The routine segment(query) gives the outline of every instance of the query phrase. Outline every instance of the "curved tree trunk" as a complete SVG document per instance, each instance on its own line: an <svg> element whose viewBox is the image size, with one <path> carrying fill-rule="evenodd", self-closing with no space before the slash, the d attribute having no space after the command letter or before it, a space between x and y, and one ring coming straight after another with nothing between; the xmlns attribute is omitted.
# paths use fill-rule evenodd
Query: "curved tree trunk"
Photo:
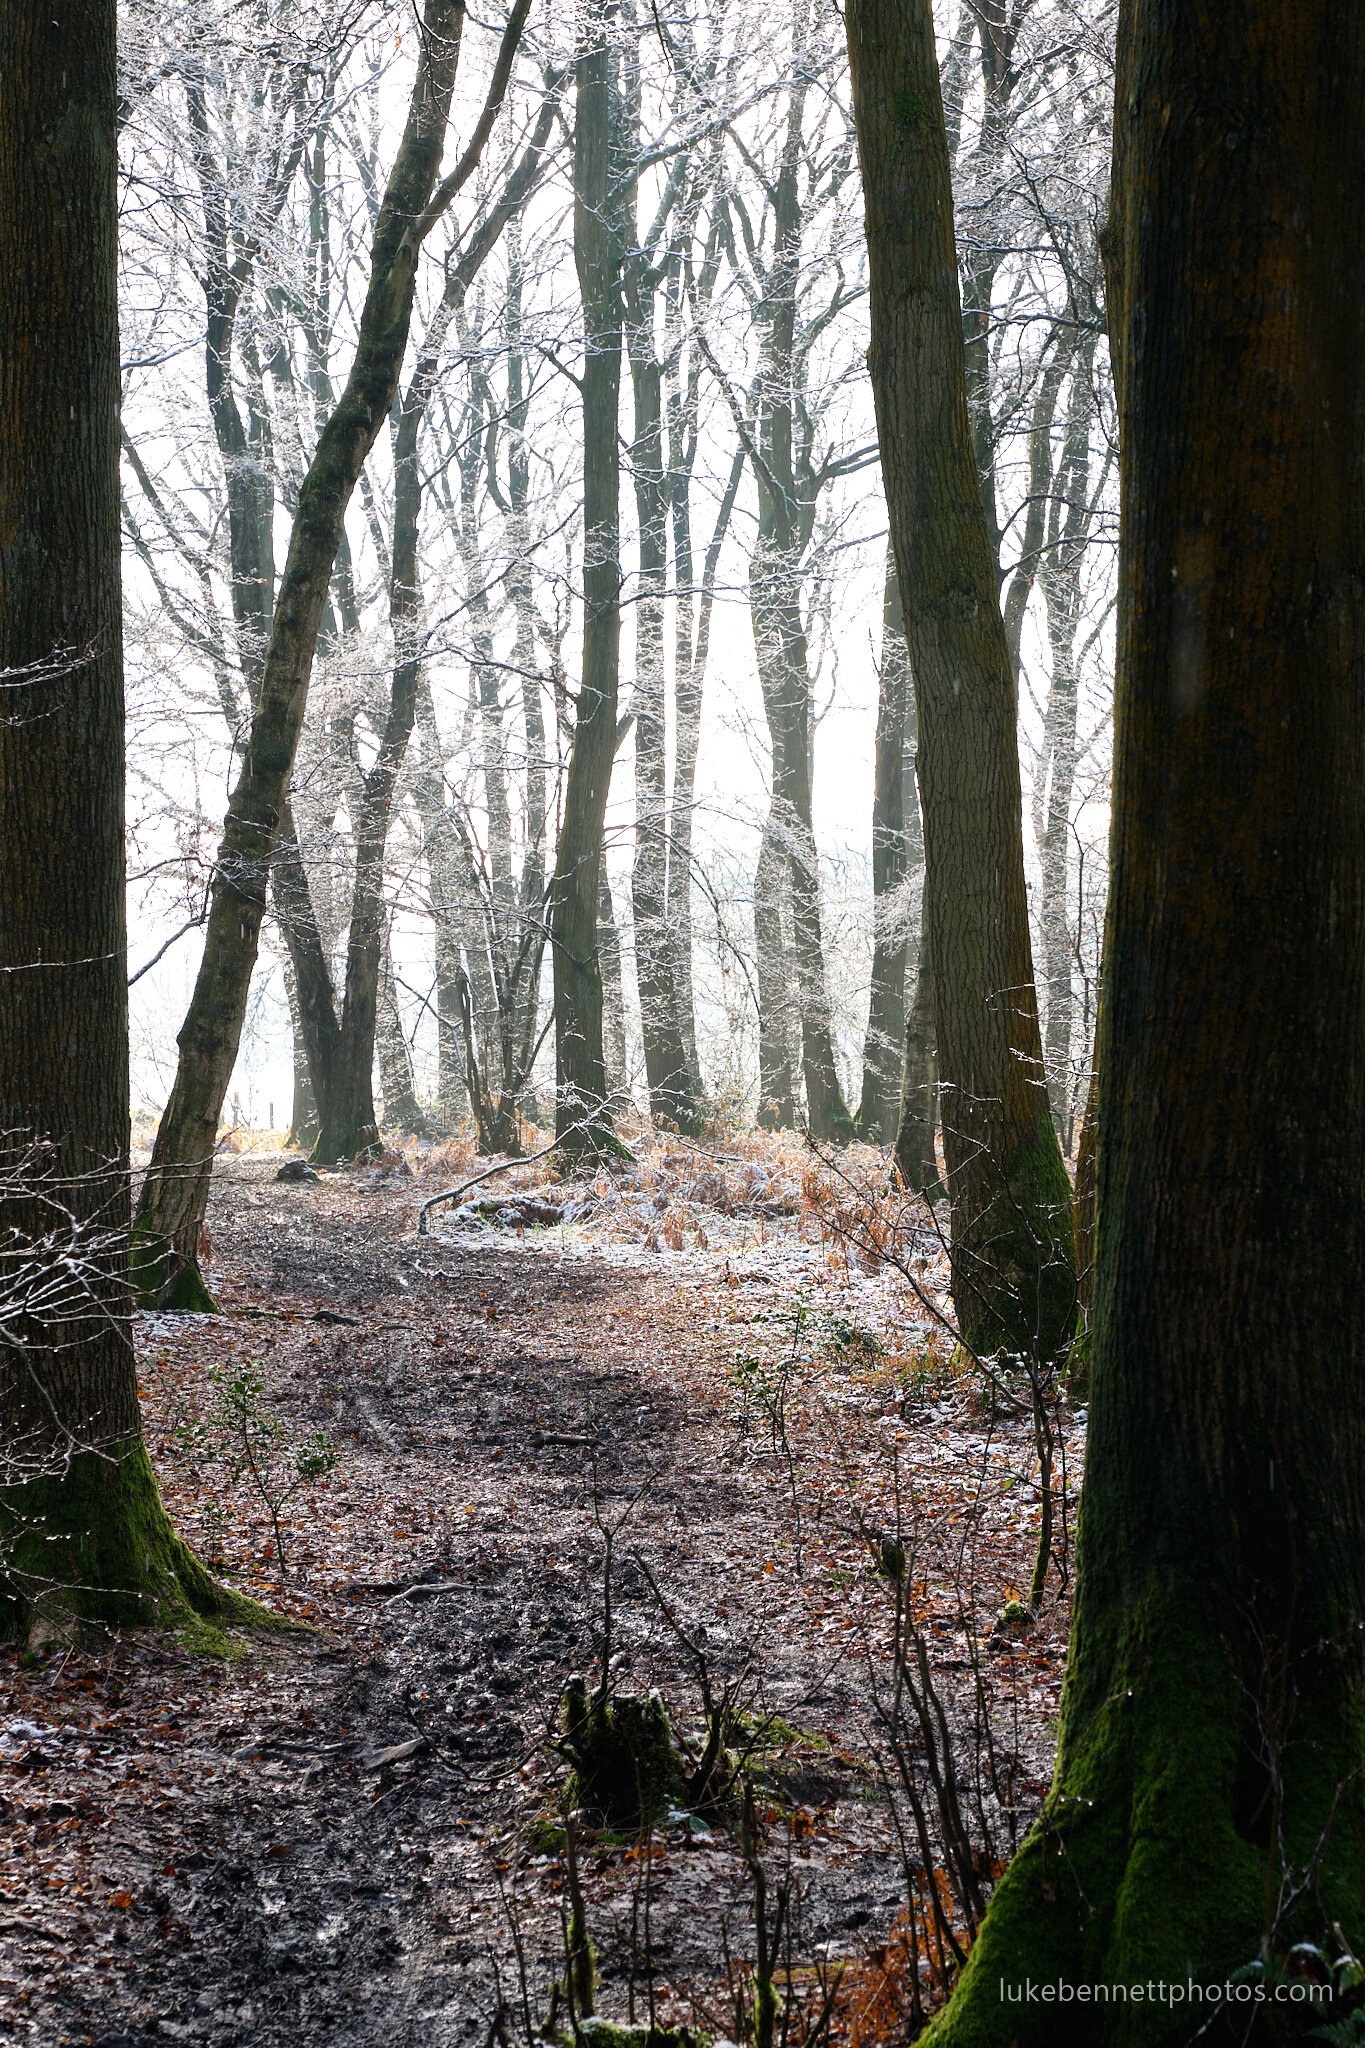
<svg viewBox="0 0 1365 2048"><path fill-rule="evenodd" d="M212 890L204 953L189 1011L179 1034L180 1060L140 1198L137 1223L147 1275L183 1276L187 1299L200 1306L208 1300L194 1262L198 1233L206 1207L218 1119L235 1061L257 952L265 888L304 714L315 649L351 492L392 404L408 336L420 245L451 196L475 166L492 120L488 105L462 160L435 198L464 16L463 0L426 0L417 76L403 136L376 222L371 272L353 365L343 394L327 420L300 493L246 756L230 800ZM489 97L493 108L520 34L530 0L515 0Z"/></svg>
<svg viewBox="0 0 1365 2048"><path fill-rule="evenodd" d="M390 578L390 616L394 647L393 679L388 711L376 759L365 777L356 824L356 854L337 1068L316 1148L322 1160L362 1157L380 1142L372 1086L385 946L384 862L399 778L413 730L423 669L424 605L418 557L422 493L419 453L421 432L438 379L443 345L452 320L458 318L472 281L537 176L558 96L547 92L533 136L499 200L448 271L443 297L432 319L400 410L394 444L394 518ZM497 765L488 783L488 806L495 852L507 868L509 842L496 673L485 663L478 673L484 713L486 759ZM489 606L481 575L475 585L476 633ZM422 1120L410 1085L404 1096L404 1118ZM509 869L503 898L511 898Z"/></svg>
<svg viewBox="0 0 1365 2048"><path fill-rule="evenodd" d="M20 1634L35 1616L52 1628L63 1610L120 1624L164 1618L189 1603L206 1613L229 1606L169 1527L142 1438L129 1318L128 1259L129 1179L127 968L124 892L124 739L118 454L116 21L113 0L74 0L57 19L14 0L0 6L0 535L0 842L5 847L0 928L0 1285L7 1339L1 1352L0 1634Z"/></svg>
<svg viewBox="0 0 1365 2048"><path fill-rule="evenodd" d="M1001 2003L1002 1981L1209 1983L1304 1940L1360 1950L1365 1937L1365 1421L1360 1399L1365 1245L1365 1051L1360 1024L1365 935L1365 349L1365 19L1316 0L1251 0L1231 41L1225 21L1182 0L1126 0L1120 22L1113 202L1123 290L1112 311L1122 364L1120 601L1111 887L1102 996L1093 1395L1079 1531L1077 1592L1054 1786L1044 1816L996 1892L957 1995L933 2037L942 2042L1188 2041L1207 2009L1092 2012Z"/></svg>
<svg viewBox="0 0 1365 2048"><path fill-rule="evenodd" d="M1070 1187L1053 1124L1045 1084L1025 892L1015 695L998 585L968 418L948 158L929 0L851 0L847 18L854 101L867 207L872 345L869 354L889 512L917 701L919 785L925 840L925 914L933 972L944 1149L952 1216L952 1283L957 1320L971 1349L1054 1358L1065 1349L1075 1315Z"/></svg>

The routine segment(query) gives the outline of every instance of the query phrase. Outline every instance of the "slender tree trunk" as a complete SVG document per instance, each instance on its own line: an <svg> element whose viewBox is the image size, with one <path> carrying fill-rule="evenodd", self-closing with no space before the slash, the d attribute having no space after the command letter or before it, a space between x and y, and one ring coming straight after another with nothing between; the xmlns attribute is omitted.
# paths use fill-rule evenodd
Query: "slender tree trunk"
<svg viewBox="0 0 1365 2048"><path fill-rule="evenodd" d="M0 840L5 850L0 946L0 1276L7 1335L0 1372L0 1634L13 1635L73 1613L121 1624L228 1607L165 1519L141 1433L128 1290L129 1169L127 967L124 895L124 713L121 626L118 433L116 20L113 0L75 0L59 14L3 0L0 14L0 642Z"/></svg>
<svg viewBox="0 0 1365 2048"><path fill-rule="evenodd" d="M403 1026L387 936L383 945L377 1007L376 1041L380 1070L385 1125L404 1134L423 1136L430 1134L430 1123L418 1100L411 1049Z"/></svg>
<svg viewBox="0 0 1365 2048"><path fill-rule="evenodd" d="M450 924L438 916L435 941L438 1029L438 1101L442 1122L447 1133L454 1132L473 1109L468 1096L461 1034L461 1014L459 996L460 952L458 940Z"/></svg>
<svg viewBox="0 0 1365 2048"><path fill-rule="evenodd" d="M1074 1213L1075 1249L1079 1306L1087 1323L1093 1315L1095 1281L1097 1132L1099 1089L1098 1068L1092 1067L1086 1098L1077 1150Z"/></svg>
<svg viewBox="0 0 1365 2048"><path fill-rule="evenodd" d="M1054 1787L1042 1819L996 1891L939 2042L1185 2042L1199 2022L1193 2005L1141 2014L1001 2006L1001 1981L1224 1983L1235 1962L1274 1964L1299 1941L1359 1952L1365 1933L1365 1414L1359 1398L1365 1234L1365 1051L1359 1026L1365 941L1365 281L1365 19L1316 0L1251 0L1230 40L1226 21L1182 0L1125 0L1119 26L1112 234L1121 256L1121 541L1112 866L1102 1003L1093 1377L1073 1620Z"/></svg>
<svg viewBox="0 0 1365 2048"><path fill-rule="evenodd" d="M847 16L853 94L867 207L872 345L869 354L891 524L917 701L919 783L926 855L925 912L933 970L942 1121L952 1220L952 1276L956 1315L973 1350L1055 1357L1066 1347L1075 1311L1070 1189L1047 1099L1029 936L1013 678L967 413L948 160L929 0L851 0Z"/></svg>
<svg viewBox="0 0 1365 2048"><path fill-rule="evenodd" d="M525 842L520 889L521 920L518 953L524 958L517 985L516 1018L517 1070L527 1091L538 1034L548 848L548 760L532 580L532 541L529 516L530 469L526 430L530 412L522 314L523 264L519 213L509 221L506 296L508 479L508 542L511 558L506 585L516 621L512 661L519 678L526 749L525 784ZM539 1122L539 1105L528 1092L526 1115Z"/></svg>
<svg viewBox="0 0 1365 2048"><path fill-rule="evenodd" d="M666 923L674 983L675 1004L694 1100L701 1100L702 1085L696 1038L692 906L692 825L701 724L706 639L709 635L710 597L703 591L699 620L694 610L689 451L695 457L696 433L694 414L689 448L675 344L667 399L670 506L674 564L674 747L672 789L668 824ZM731 488L726 513L727 525L735 493ZM735 457L742 476L743 450Z"/></svg>
<svg viewBox="0 0 1365 2048"><path fill-rule="evenodd" d="M774 248L765 281L765 340L755 467L759 493L759 527L749 569L751 623L772 751L773 807L787 854L807 1117L811 1134L821 1142L848 1142L857 1130L844 1100L834 1052L822 940L818 859L812 824L811 690L807 638L801 607L802 563L815 516L813 495L797 486L796 411L803 373L796 357L797 292L803 222L799 174L806 79L803 75L790 90L783 158L773 190Z"/></svg>
<svg viewBox="0 0 1365 2048"><path fill-rule="evenodd" d="M426 0L417 77L404 134L376 223L371 279L362 313L356 354L345 390L326 423L301 489L246 759L231 798L213 884L204 955L188 1015L179 1035L180 1061L140 1198L137 1227L146 1244L148 1273L186 1273L195 1298L206 1299L194 1262L198 1231L206 1207L218 1119L237 1053L264 906L265 882L288 790L321 620L350 494L393 401L409 329L418 257L443 148L463 18L463 0Z"/></svg>
<svg viewBox="0 0 1365 2048"><path fill-rule="evenodd" d="M628 348L634 393L635 427L633 455L640 561L635 618L636 676L631 703L635 718L636 842L632 878L635 954L644 1054L652 1117L693 1135L700 1129L692 1097L687 1055L677 1011L677 954L665 920L668 850L665 733L664 605L667 564L667 499L663 446L662 377L654 336L654 292L641 256L628 269Z"/></svg>
<svg viewBox="0 0 1365 2048"><path fill-rule="evenodd" d="M603 860L599 873L598 944L603 982L603 1028L607 1084L610 1093L621 1100L629 1096L629 1075L625 1034L624 987L620 942L606 865Z"/></svg>
<svg viewBox="0 0 1365 2048"><path fill-rule="evenodd" d="M893 1161L904 1186L934 1202L943 1196L934 1143L937 1124L937 1067L932 976L925 930L922 925L917 950L917 967L913 996L905 1018L903 1066Z"/></svg>
<svg viewBox="0 0 1365 2048"><path fill-rule="evenodd" d="M1094 337L1077 355L1042 581L1047 614L1052 672L1036 803L1043 829L1038 836L1042 870L1040 917L1046 992L1045 1058L1055 1123L1063 1137L1071 1122L1073 1090L1071 1058L1073 956L1067 910L1070 865L1071 805L1077 762L1078 675L1076 665L1076 638L1081 616L1081 572L1088 522L1090 430L1093 413L1092 377Z"/></svg>
<svg viewBox="0 0 1365 2048"><path fill-rule="evenodd" d="M390 616L395 655L389 707L376 759L366 775L356 822L356 855L337 1074L317 1145L320 1158L355 1158L377 1145L379 1136L373 1097L374 1056L381 990L385 916L383 890L385 853L399 779L415 721L423 668L424 605L418 558L422 489L418 450L422 429L439 374L442 349L452 319L458 319L471 283L537 175L553 115L556 95L547 94L533 137L501 197L447 273L446 286L400 409L394 443L394 520L390 570ZM496 874L511 913L510 848L496 673L488 661L478 671L485 726L485 759L492 764L487 792ZM489 607L481 575L475 591L476 631L483 630Z"/></svg>
<svg viewBox="0 0 1365 2048"><path fill-rule="evenodd" d="M696 449L695 396L691 394L691 437L685 449L680 403L670 410L670 465L673 475L673 523L676 596L674 769L669 828L667 916L675 985L675 1001L696 1102L702 1098L702 1079L696 1044L692 906L693 818L703 699L717 569L745 466L744 448L737 448L706 552L694 623L692 603L693 565L690 513L690 477Z"/></svg>
<svg viewBox="0 0 1365 2048"><path fill-rule="evenodd" d="M287 1141L290 1145L301 1145L311 1150L319 1128L315 1096L303 1037L296 977L291 963L287 960L284 967L284 978L291 1025L293 1080L293 1096Z"/></svg>
<svg viewBox="0 0 1365 2048"><path fill-rule="evenodd" d="M762 1129L791 1128L796 1122L795 1083L789 1026L793 1005L793 978L790 951L784 935L783 900L788 881L788 864L775 819L770 811L763 833L754 883L754 927L759 1016L760 1089L757 1122Z"/></svg>
<svg viewBox="0 0 1365 2048"><path fill-rule="evenodd" d="M384 940L383 864L398 777L414 724L422 672L423 611L417 559L421 491L416 449L426 397L411 388L401 412L395 450L395 503L390 602L395 658L390 702L375 762L365 777L356 817L356 848L344 997L335 1070L315 1150L320 1160L355 1159L378 1147L379 1134L373 1096L373 1071Z"/></svg>
<svg viewBox="0 0 1365 2048"><path fill-rule="evenodd" d="M858 1124L865 1138L890 1144L897 1135L906 1015L905 991L909 932L905 891L910 863L904 787L905 735L912 685L893 556L888 552L885 582L883 638L876 733L872 833L874 948ZM917 803L912 793L910 806L918 823Z"/></svg>
<svg viewBox="0 0 1365 2048"><path fill-rule="evenodd" d="M314 903L291 806L284 805L271 872L273 907L288 951L293 983L291 1018L295 1018L299 1042L306 1065L315 1122L314 1141L326 1117L336 1080L340 1054L340 1032L337 1025L331 968L316 917Z"/></svg>
<svg viewBox="0 0 1365 2048"><path fill-rule="evenodd" d="M588 45L579 60L574 150L574 243L584 317L583 421L584 443L584 602L582 672L551 901L557 1072L556 1128L568 1157L591 1157L620 1149L611 1128L603 1045L603 990L598 948L599 875L606 807L616 747L620 622L618 417L621 349L619 235L608 202L614 122L613 59L608 40L609 0L589 0L583 13Z"/></svg>

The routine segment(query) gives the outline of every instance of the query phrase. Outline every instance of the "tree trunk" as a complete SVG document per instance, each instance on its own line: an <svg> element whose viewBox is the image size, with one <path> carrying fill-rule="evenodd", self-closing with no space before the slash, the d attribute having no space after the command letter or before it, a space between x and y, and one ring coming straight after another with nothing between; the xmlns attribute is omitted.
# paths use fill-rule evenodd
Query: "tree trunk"
<svg viewBox="0 0 1365 2048"><path fill-rule="evenodd" d="M1097 1123L1099 1102L1098 1069L1093 1067L1088 1086L1077 1151L1074 1210L1074 1223L1078 1305L1087 1323L1093 1316L1095 1270L1096 1214Z"/></svg>
<svg viewBox="0 0 1365 2048"><path fill-rule="evenodd" d="M377 1004L376 1039L381 1080L384 1125L406 1135L430 1136L431 1125L417 1098L412 1054L402 1021L387 937L383 944Z"/></svg>
<svg viewBox="0 0 1365 2048"><path fill-rule="evenodd" d="M426 0L418 72L406 126L376 224L371 278L349 381L324 428L301 490L245 762L231 797L213 883L204 954L189 1011L179 1034L180 1060L140 1198L137 1227L149 1253L149 1272L194 1272L198 1232L206 1208L218 1120L235 1061L256 957L270 861L288 790L321 620L350 494L393 401L410 323L417 263L443 147L463 20L463 0Z"/></svg>
<svg viewBox="0 0 1365 2048"><path fill-rule="evenodd" d="M784 935L783 900L787 885L788 865L774 818L770 810L763 832L754 883L754 928L758 1003L760 1084L757 1120L760 1129L792 1128L796 1120L795 1083L789 1026L792 1011L793 981L790 951Z"/></svg>
<svg viewBox="0 0 1365 2048"><path fill-rule="evenodd" d="M635 717L636 843L632 875L635 956L644 1054L652 1118L694 1135L699 1131L681 1025L677 1013L677 951L670 943L666 912L668 846L665 737L664 604L667 562L667 502L663 447L662 376L654 336L654 291L645 256L638 256L627 271L628 347L634 394L635 426L633 454L640 562L635 618L636 674L631 704Z"/></svg>
<svg viewBox="0 0 1365 2048"><path fill-rule="evenodd" d="M1067 906L1070 867L1071 805L1077 762L1078 679L1075 646L1082 608L1081 568L1087 538L1094 337L1077 353L1060 466L1054 489L1042 583L1047 614L1051 675L1035 809L1042 827L1038 835L1043 881L1039 908L1046 994L1045 1061L1056 1126L1063 1140L1074 1116L1071 1062L1073 956Z"/></svg>
<svg viewBox="0 0 1365 2048"><path fill-rule="evenodd" d="M1065 1349L1075 1314L1071 1192L1048 1105L1034 983L1024 873L1015 696L998 588L968 419L948 159L929 0L851 0L847 15L852 84L867 210L872 345L869 354L889 512L917 701L919 781L926 857L925 914L933 972L944 1147L952 1214L952 1283L958 1325L972 1350L1056 1357Z"/></svg>
<svg viewBox="0 0 1365 2048"><path fill-rule="evenodd" d="M128 1259L129 1185L127 962L124 896L124 741L118 456L116 21L113 0L72 0L57 20L16 0L0 3L0 421L0 673L5 679L0 735L0 840L5 850L0 951L0 1281L7 1335L0 1389L4 1468L0 1476L0 1634L13 1635L73 1612L119 1625L229 1607L167 1523L142 1437L129 1318Z"/></svg>
<svg viewBox="0 0 1365 2048"><path fill-rule="evenodd" d="M803 559L814 521L814 496L798 486L795 455L796 402L804 372L796 361L796 303L803 223L799 176L804 97L808 82L803 76L790 91L782 164L773 188L774 251L765 282L765 365L759 382L758 429L755 468L759 499L758 531L749 567L751 625L772 751L773 811L787 855L807 1119L811 1135L820 1142L849 1142L857 1132L843 1096L834 1053L822 940L818 859L812 820L811 689L807 638L801 607Z"/></svg>
<svg viewBox="0 0 1365 2048"><path fill-rule="evenodd" d="M937 1068L932 977L925 929L920 929L914 994L905 1019L904 1056L893 1160L904 1187L935 1202L943 1196L934 1142L937 1123Z"/></svg>
<svg viewBox="0 0 1365 2048"><path fill-rule="evenodd" d="M858 1122L862 1134L872 1142L891 1143L897 1136L901 1072L906 1021L905 991L909 932L904 894L910 864L904 788L905 734L912 685L893 556L888 552L885 582L883 641L877 717L872 826L874 948ZM910 809L918 826L917 800L912 793Z"/></svg>
<svg viewBox="0 0 1365 2048"><path fill-rule="evenodd" d="M690 483L697 442L694 391L689 397L690 437L685 432L682 400L670 400L670 466L673 476L673 521L675 580L675 719L674 766L668 849L667 918L675 987L675 1002L696 1102L702 1098L702 1078L696 1043L692 903L692 853L696 771L700 741L704 677L707 666L716 577L722 548L745 467L744 449L737 447L706 553L694 626L692 606L693 560L690 511Z"/></svg>
<svg viewBox="0 0 1365 2048"><path fill-rule="evenodd" d="M319 1158L360 1158L380 1141L373 1096L373 1074L381 988L385 914L383 887L385 853L400 774L414 725L423 670L424 605L418 556L422 488L418 449L422 429L439 374L442 349L451 321L458 318L471 283L536 176L554 111L554 95L548 93L533 137L501 197L448 272L445 288L399 411L394 447L394 518L390 573L390 614L395 660L389 706L376 759L366 775L356 821L356 853L337 1075L318 1142ZM498 729L492 740L485 729L486 758L496 761L496 776L488 779L488 807L496 857L506 868L509 837L503 780L496 674L488 663L479 670L486 727L490 711ZM489 610L482 577L476 585L476 610ZM409 1085L404 1114L421 1118Z"/></svg>
<svg viewBox="0 0 1365 2048"><path fill-rule="evenodd" d="M609 1093L624 1106L629 1098L629 1075L625 1034L624 991L620 943L606 865L604 860L599 868L598 947L603 983L603 1028L606 1076Z"/></svg>
<svg viewBox="0 0 1365 2048"><path fill-rule="evenodd" d="M939 2042L1185 2042L1208 2012L1002 2006L1001 1981L1209 1983L1306 1941L1359 1951L1365 1940L1365 1430L1358 1375L1365 1335L1365 1050L1359 1025L1365 938L1365 243L1365 19L1317 0L1250 0L1229 39L1226 19L1181 0L1124 0L1119 29L1112 233L1121 257L1121 544L1112 867L1102 998L1093 1390L1079 1531L1077 1591L1054 1785L1044 1816L997 1890ZM1266 2013L1247 2005L1236 2038L1271 2039Z"/></svg>
<svg viewBox="0 0 1365 2048"><path fill-rule="evenodd" d="M313 1118L312 1143L316 1140L327 1113L336 1081L340 1052L340 1032L337 1026L331 969L319 926L291 805L285 803L270 874L274 910L287 947L292 975L291 1017L296 1024L296 1060L300 1046L308 1075Z"/></svg>
<svg viewBox="0 0 1365 2048"><path fill-rule="evenodd" d="M303 1038L296 977L291 962L285 961L284 978L291 1025L293 1080L293 1095L287 1143L311 1149L319 1128L315 1096Z"/></svg>
<svg viewBox="0 0 1365 2048"><path fill-rule="evenodd" d="M557 1075L556 1130L567 1158L594 1157L621 1149L611 1128L603 1044L603 990L597 940L600 867L606 807L616 747L620 623L618 418L621 344L619 292L620 243L608 204L614 121L613 61L606 30L607 0L591 0L585 13L589 42L578 63L574 153L574 242L584 321L583 415L584 597L582 672L551 901Z"/></svg>

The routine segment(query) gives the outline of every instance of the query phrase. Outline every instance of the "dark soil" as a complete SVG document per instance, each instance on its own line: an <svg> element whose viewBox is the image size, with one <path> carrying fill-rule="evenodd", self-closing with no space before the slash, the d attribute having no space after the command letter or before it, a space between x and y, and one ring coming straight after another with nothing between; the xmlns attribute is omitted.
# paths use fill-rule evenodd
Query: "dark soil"
<svg viewBox="0 0 1365 2048"><path fill-rule="evenodd" d="M605 1528L613 1530L611 1682L623 1692L661 1691L676 1726L697 1745L702 1732L696 1663L662 1613L637 1553L721 1686L739 1683L770 1883L790 1868L799 1898L795 1959L809 1970L874 1951L906 1895L900 1855L870 1761L870 1676L884 1652L889 1602L856 1522L889 1515L888 1425L915 1480L925 1535L911 1572L950 1697L967 1661L944 1570L974 1515L984 1644L992 1610L1028 1572L1031 1514L979 1479L1003 1446L1022 1475L1031 1463L1023 1423L988 1424L950 1389L918 1417L884 1373L836 1362L790 1406L787 1442L748 1426L735 1400L735 1324L781 1320L785 1282L711 1285L493 1233L477 1244L416 1238L414 1185L353 1175L279 1186L270 1161L235 1161L216 1187L212 1279L223 1317L142 1319L148 1433L173 1517L228 1579L298 1620L294 1631L224 1641L162 1634L111 1639L31 1663L4 1652L0 1766L0 2028L18 2042L434 2048L526 2036L563 1967L565 1892L557 1713L571 1675L596 1683L603 1640ZM752 1888L730 1809L663 1819L649 1842L584 1839L581 1858L606 2012L735 2028L730 1990L753 1951ZM289 1505L285 1581L261 1505L195 1448L214 1366L259 1368L273 1418L295 1436L324 1429L342 1453L336 1469ZM987 1648L1027 1809L1046 1776L1067 1616L1055 1606L1021 1647L997 1639Z"/></svg>

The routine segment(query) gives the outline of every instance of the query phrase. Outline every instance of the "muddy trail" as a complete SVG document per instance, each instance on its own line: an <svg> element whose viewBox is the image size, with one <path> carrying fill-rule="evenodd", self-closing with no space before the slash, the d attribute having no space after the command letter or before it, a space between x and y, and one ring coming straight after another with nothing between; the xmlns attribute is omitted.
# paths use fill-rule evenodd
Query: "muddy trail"
<svg viewBox="0 0 1365 2048"><path fill-rule="evenodd" d="M736 2037L753 1987L755 1863L791 1902L786 1996L813 2008L832 1995L830 2038L903 2038L907 1990L894 1939L918 1856L885 1728L897 1627L914 1620L946 1709L961 1807L979 1814L981 1879L1036 1808L1050 1765L1067 1625L1063 1547L1037 1622L1002 1621L1030 1570L1040 1509L1029 1415L957 1377L924 1301L943 1275L928 1216L916 1266L850 1258L808 1187L662 1163L626 1184L566 1191L533 1174L417 1236L416 1204L439 1185L405 1166L279 1184L277 1154L226 1162L210 1213L216 1317L139 1317L138 1342L148 1436L172 1518L219 1575L291 1624L273 1631L130 1634L0 1665L0 2030L16 2042L390 2048L526 2041L547 2018L569 1918L562 1700L575 1677L631 1698L659 1694L685 1761L703 1746L702 1682L729 1699L730 1792L697 1812L667 1801L650 1829L580 1826L577 1857L605 2016ZM741 1840L739 1787L748 1778L757 1835ZM1082 1418L1063 1415L1072 1489ZM242 1440L294 1488L244 1468ZM904 1739L912 1775L929 1761L914 1730Z"/></svg>

